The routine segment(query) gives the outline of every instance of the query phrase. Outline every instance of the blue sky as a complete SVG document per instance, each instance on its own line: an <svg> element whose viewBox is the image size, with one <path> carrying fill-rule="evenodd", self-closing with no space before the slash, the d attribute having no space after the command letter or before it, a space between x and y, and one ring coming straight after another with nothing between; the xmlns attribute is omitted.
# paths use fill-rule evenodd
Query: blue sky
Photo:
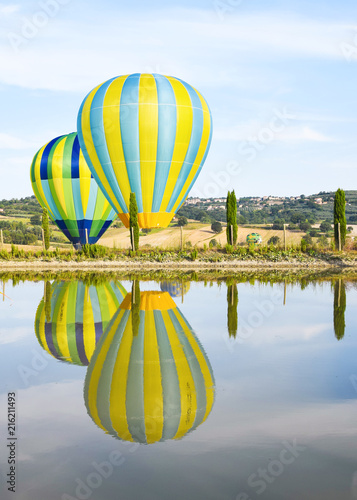
<svg viewBox="0 0 357 500"><path fill-rule="evenodd" d="M75 130L78 109L85 95L96 85L116 75L138 72L153 72L180 77L198 89L206 98L212 111L214 126L212 146L204 167L191 193L205 197L226 195L227 189L234 188L238 196L286 195L312 194L322 190L357 189L357 104L356 81L357 43L357 6L355 2L242 0L138 1L125 2L121 1L44 0L38 1L0 2L0 92L1 112L0 141L0 199L32 195L29 173L31 161L37 150L52 138Z"/></svg>

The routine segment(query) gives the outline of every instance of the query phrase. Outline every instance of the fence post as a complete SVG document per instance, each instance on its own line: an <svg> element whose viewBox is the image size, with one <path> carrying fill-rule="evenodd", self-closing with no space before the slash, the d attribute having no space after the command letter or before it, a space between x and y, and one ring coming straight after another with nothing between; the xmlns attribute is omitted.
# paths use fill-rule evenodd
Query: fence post
<svg viewBox="0 0 357 500"><path fill-rule="evenodd" d="M132 250L134 253L135 249L134 234L134 229L135 228L131 227L131 236Z"/></svg>
<svg viewBox="0 0 357 500"><path fill-rule="evenodd" d="M234 244L233 239L233 225L230 225L230 229L231 241L231 245L232 245Z"/></svg>
<svg viewBox="0 0 357 500"><path fill-rule="evenodd" d="M1 228L0 232L1 238L1 250L3 250L3 244L4 246L3 239L3 231Z"/></svg>
<svg viewBox="0 0 357 500"><path fill-rule="evenodd" d="M285 252L287 250L286 235L286 225L284 222L284 248Z"/></svg>
<svg viewBox="0 0 357 500"><path fill-rule="evenodd" d="M88 244L88 230L89 229L85 228L85 232L86 244Z"/></svg>
<svg viewBox="0 0 357 500"><path fill-rule="evenodd" d="M340 225L340 221L338 224L338 248L340 253L342 249L341 240L341 236Z"/></svg>
<svg viewBox="0 0 357 500"><path fill-rule="evenodd" d="M45 229L41 228L42 234L42 239L43 251L45 251L45 243L44 230Z"/></svg>
<svg viewBox="0 0 357 500"><path fill-rule="evenodd" d="M183 251L183 228L184 227L180 226L180 241L181 251Z"/></svg>

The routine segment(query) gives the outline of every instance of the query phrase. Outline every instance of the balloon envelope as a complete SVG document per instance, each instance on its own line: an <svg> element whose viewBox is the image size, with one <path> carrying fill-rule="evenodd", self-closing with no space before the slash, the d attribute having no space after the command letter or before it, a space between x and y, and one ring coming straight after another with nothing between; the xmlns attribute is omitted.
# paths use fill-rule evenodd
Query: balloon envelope
<svg viewBox="0 0 357 500"><path fill-rule="evenodd" d="M154 74L134 74L112 78L93 89L84 100L79 110L77 126L81 148L91 170L101 188L125 225L129 226L129 201L130 191L135 193L138 206L138 218L140 227L166 227L175 213L184 202L205 161L210 146L212 130L212 122L210 110L202 95L190 85L177 78Z"/></svg>
<svg viewBox="0 0 357 500"><path fill-rule="evenodd" d="M140 323L135 325L135 311L131 304L132 296L128 294L108 326L95 351L87 371L84 393L87 410L94 422L105 431L120 439L148 444L169 439L179 439L205 421L211 410L214 402L214 380L210 363L194 332L167 292L141 292L140 297Z"/></svg>
<svg viewBox="0 0 357 500"><path fill-rule="evenodd" d="M117 216L93 177L83 156L76 132L52 140L38 151L33 160L31 167L31 180L34 193L41 206L47 209L50 217L73 244L79 243L86 244L88 235L88 243L96 243Z"/></svg>
<svg viewBox="0 0 357 500"><path fill-rule="evenodd" d="M122 285L116 282L108 282L97 285L89 285L79 281L73 282L54 282L51 288L51 292L46 298L47 302L43 299L39 305L36 315L35 324L35 332L41 347L54 357L60 360L75 364L84 366L88 365L97 344L104 330L127 293Z"/></svg>
<svg viewBox="0 0 357 500"><path fill-rule="evenodd" d="M160 282L160 288L161 290L169 293L171 297L175 298L184 296L189 290L190 288L190 282L178 281L171 281L165 280Z"/></svg>

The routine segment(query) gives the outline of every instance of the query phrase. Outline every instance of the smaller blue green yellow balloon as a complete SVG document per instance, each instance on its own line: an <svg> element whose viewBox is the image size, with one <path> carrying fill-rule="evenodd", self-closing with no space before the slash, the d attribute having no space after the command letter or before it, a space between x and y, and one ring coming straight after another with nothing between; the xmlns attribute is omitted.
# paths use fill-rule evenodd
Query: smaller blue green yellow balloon
<svg viewBox="0 0 357 500"><path fill-rule="evenodd" d="M76 133L71 133L54 139L40 149L34 157L31 167L31 180L34 193L41 206L47 209L50 217L73 244L96 243L108 228L116 217L116 213L111 207L92 175L81 151Z"/></svg>

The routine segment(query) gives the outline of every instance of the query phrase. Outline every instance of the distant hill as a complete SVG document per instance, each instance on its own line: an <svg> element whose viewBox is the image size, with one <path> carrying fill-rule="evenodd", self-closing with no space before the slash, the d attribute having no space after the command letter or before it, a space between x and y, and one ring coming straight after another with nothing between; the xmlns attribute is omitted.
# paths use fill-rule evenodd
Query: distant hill
<svg viewBox="0 0 357 500"><path fill-rule="evenodd" d="M297 224L306 220L312 224L326 220L333 223L333 215L334 192L319 192L318 194L307 196L302 195L297 197L276 197L272 196L256 197L243 197L237 199L238 224L271 224L278 220L282 223ZM183 206L177 213L190 219L199 220L207 223L214 220L222 221L226 221L225 198L212 198L206 199L192 198L188 198ZM347 223L352 224L357 224L357 191L345 191L346 197L346 213Z"/></svg>
<svg viewBox="0 0 357 500"><path fill-rule="evenodd" d="M312 196L284 197L265 196L261 197L243 197L237 199L238 224L272 224L277 221L292 224L308 221L313 224L326 220L333 223L333 210L334 192L320 192ZM193 220L197 220L207 224L216 220L224 222L226 220L225 197L204 199L200 198L188 198L178 214ZM23 198L0 201L0 216L29 219L33 215L42 213L42 209L34 196ZM357 191L346 191L346 215L348 224L357 224Z"/></svg>

